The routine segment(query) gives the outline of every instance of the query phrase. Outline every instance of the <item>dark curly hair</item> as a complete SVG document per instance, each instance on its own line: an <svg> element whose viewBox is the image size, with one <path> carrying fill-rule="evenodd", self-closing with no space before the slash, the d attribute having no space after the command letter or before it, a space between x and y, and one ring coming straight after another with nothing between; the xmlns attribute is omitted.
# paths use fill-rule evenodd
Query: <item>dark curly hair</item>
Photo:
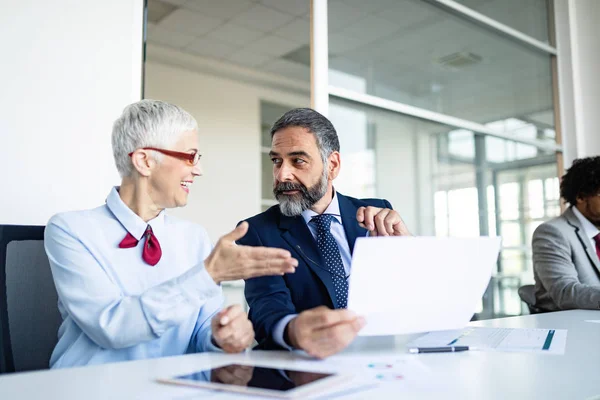
<svg viewBox="0 0 600 400"><path fill-rule="evenodd" d="M560 195L565 201L572 205L577 205L577 197L585 197L595 195L600 192L600 156L575 159L573 163L562 178L560 186Z"/></svg>

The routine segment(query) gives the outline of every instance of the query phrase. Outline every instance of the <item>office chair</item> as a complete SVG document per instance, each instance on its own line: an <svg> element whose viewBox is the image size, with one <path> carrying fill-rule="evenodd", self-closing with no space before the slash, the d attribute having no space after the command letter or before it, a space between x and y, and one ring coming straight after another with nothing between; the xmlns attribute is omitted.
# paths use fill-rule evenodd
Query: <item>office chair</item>
<svg viewBox="0 0 600 400"><path fill-rule="evenodd" d="M535 314L545 312L541 309L535 307L536 300L535 295L535 285L523 285L518 290L518 294L520 298L527 306L529 310L530 314Z"/></svg>
<svg viewBox="0 0 600 400"><path fill-rule="evenodd" d="M50 355L57 341L57 331L62 320L57 307L57 296L43 242L44 226L32 226L0 225L0 373L25 371L48 368Z"/></svg>

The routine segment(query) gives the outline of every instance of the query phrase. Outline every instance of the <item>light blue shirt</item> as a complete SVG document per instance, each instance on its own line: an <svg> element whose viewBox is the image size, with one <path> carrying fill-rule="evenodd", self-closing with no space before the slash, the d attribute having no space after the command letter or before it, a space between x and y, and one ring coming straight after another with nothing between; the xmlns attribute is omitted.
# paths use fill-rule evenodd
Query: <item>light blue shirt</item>
<svg viewBox="0 0 600 400"><path fill-rule="evenodd" d="M210 253L212 246L206 231L199 225L169 216L162 212L149 223L162 249L162 257L154 267L142 261L142 252L145 241L142 237L148 224L122 202L117 188L113 188L104 205L94 209L57 214L50 219L45 231L45 245L58 295L58 307L63 319L58 332L58 341L50 360L51 368L70 367L184 354L188 352L219 351L211 342L211 319L220 309L223 303L222 290L204 269L204 260ZM128 232L141 241L135 248L122 249L118 246Z"/></svg>
<svg viewBox="0 0 600 400"><path fill-rule="evenodd" d="M333 199L323 214L330 214L335 217L331 224L330 229L332 235L337 243L347 279L350 275L351 261L351 254L346 234L343 225L337 195L334 191ZM273 333L275 342L289 350L293 349L284 341L284 334L285 328L290 321L298 315L296 314L290 314L281 319L275 326ZM302 214L303 219L305 220L311 233L316 241L317 233L317 229L315 225L310 219L319 214L311 210L305 210Z"/></svg>

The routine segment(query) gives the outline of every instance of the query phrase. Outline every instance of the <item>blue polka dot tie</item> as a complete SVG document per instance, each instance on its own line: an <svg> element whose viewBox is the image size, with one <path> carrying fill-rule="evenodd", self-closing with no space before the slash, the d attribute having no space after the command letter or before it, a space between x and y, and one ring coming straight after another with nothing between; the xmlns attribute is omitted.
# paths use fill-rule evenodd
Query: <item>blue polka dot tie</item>
<svg viewBox="0 0 600 400"><path fill-rule="evenodd" d="M331 273L337 299L337 304L336 308L347 308L348 288L348 284L346 280L345 272L339 249L337 243L330 230L331 223L335 217L329 214L324 214L313 217L311 220L317 228L317 247L325 261L326 267Z"/></svg>

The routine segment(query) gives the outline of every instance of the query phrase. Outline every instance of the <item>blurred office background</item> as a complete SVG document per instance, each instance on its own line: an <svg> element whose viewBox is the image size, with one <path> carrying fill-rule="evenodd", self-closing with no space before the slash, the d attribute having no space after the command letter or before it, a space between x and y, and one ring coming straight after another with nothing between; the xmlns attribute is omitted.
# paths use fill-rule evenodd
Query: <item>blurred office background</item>
<svg viewBox="0 0 600 400"><path fill-rule="evenodd" d="M532 232L542 222L559 214L556 116L553 27L551 4L545 0L468 0L450 3L418 0L328 0L327 35L313 38L328 43L329 116L340 135L343 165L335 189L354 197L384 197L394 205L414 234L462 237L487 235L503 237L502 252L493 279L481 307L481 317L516 315L524 310L516 291L520 285L533 282L530 243ZM291 107L310 106L311 43L310 26L311 12L309 0L235 0L207 1L148 0L145 96L173 101L192 112L200 122L205 175L194 190L190 206L175 212L205 225L214 239L231 229L239 219L253 215L276 203L272 195L272 166L268 156L270 124Z"/></svg>
<svg viewBox="0 0 600 400"><path fill-rule="evenodd" d="M342 147L342 171L335 185L338 191L356 197L373 196L389 199L414 234L462 237L487 235L503 237L501 256L477 318L516 315L526 311L517 294L518 287L533 281L530 244L531 234L540 223L561 213L557 179L574 158L600 153L600 137L595 130L600 123L600 80L596 71L600 61L599 37L600 2L588 0L115 0L93 3L86 2L25 0L18 3L0 0L9 12L0 17L0 39L12 61L0 64L0 75L8 77L0 99L2 144L0 148L0 169L19 173L4 175L5 195L0 197L0 224L44 224L54 212L95 206L102 203L111 185L119 183L110 151L110 126L125 105L144 97L174 102L192 113L198 119L204 175L193 185L189 206L171 212L204 225L214 242L240 221L273 205L271 163L268 157L270 125L288 109L313 105L327 114L337 128ZM235 282L225 287L228 302L243 302L243 282Z"/></svg>

